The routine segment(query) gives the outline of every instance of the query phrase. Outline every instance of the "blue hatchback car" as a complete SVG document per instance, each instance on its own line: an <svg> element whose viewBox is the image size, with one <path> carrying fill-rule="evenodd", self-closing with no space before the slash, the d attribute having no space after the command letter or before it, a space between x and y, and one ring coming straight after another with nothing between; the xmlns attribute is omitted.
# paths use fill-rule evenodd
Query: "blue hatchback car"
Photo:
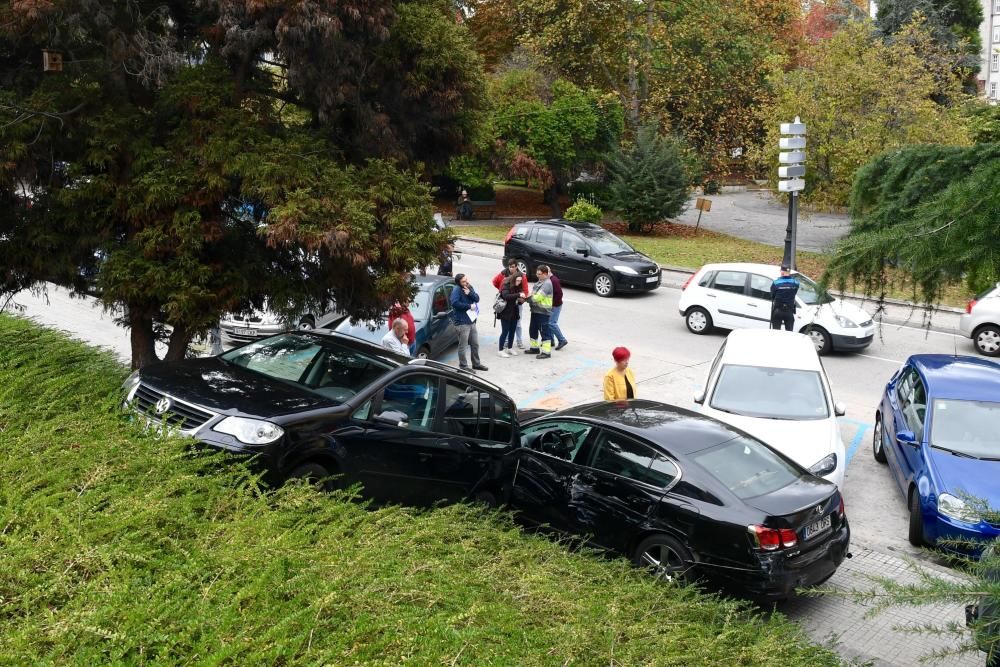
<svg viewBox="0 0 1000 667"><path fill-rule="evenodd" d="M1000 537L1000 523L991 523L981 516L980 500L1000 512L1000 365L977 357L945 355L913 355L889 380L876 419L872 449L876 460L887 464L909 507L909 540L913 545L935 544L942 538L985 540Z"/></svg>

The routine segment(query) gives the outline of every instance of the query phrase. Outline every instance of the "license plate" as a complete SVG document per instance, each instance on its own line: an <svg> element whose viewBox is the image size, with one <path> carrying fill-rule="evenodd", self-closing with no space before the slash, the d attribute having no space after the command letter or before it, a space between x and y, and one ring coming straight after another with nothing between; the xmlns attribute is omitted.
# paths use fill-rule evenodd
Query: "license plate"
<svg viewBox="0 0 1000 667"><path fill-rule="evenodd" d="M828 515L806 527L804 534L804 539L808 540L816 535L821 533L831 528L832 515Z"/></svg>
<svg viewBox="0 0 1000 667"><path fill-rule="evenodd" d="M646 278L646 282L649 283L653 283L658 281L659 277L660 276L651 276Z"/></svg>
<svg viewBox="0 0 1000 667"><path fill-rule="evenodd" d="M248 336L256 336L257 332L257 329L241 328L235 328L234 330L237 335Z"/></svg>

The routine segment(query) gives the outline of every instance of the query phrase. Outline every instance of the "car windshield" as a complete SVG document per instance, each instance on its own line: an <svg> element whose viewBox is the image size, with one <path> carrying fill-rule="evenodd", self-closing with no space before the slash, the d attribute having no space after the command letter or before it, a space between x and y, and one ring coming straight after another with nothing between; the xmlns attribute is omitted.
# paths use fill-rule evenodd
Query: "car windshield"
<svg viewBox="0 0 1000 667"><path fill-rule="evenodd" d="M414 295L409 305L409 309L411 314L415 320L423 320L429 315L429 306L431 299L431 290L427 289L421 288Z"/></svg>
<svg viewBox="0 0 1000 667"><path fill-rule="evenodd" d="M612 234L601 230L580 230L580 232L597 252L603 255L608 255L637 252L631 246Z"/></svg>
<svg viewBox="0 0 1000 667"><path fill-rule="evenodd" d="M279 381L297 386L337 402L346 401L394 367L375 356L365 354L314 335L298 333L275 336L233 350L222 355L221 360Z"/></svg>
<svg viewBox="0 0 1000 667"><path fill-rule="evenodd" d="M725 364L722 369L710 402L711 408L738 415L762 418L793 420L806 420L823 419L829 416L828 401L820 374L816 371Z"/></svg>
<svg viewBox="0 0 1000 667"><path fill-rule="evenodd" d="M827 303L833 302L834 298L827 292L821 289L819 285L804 275L796 273L794 277L799 283L799 287L797 295L806 305L821 305Z"/></svg>
<svg viewBox="0 0 1000 667"><path fill-rule="evenodd" d="M1000 403L987 401L958 400L954 399L934 399L931 418L930 445L936 448L943 449L963 455L983 459L1000 459L1000 431L996 428L1000 420Z"/></svg>
<svg viewBox="0 0 1000 667"><path fill-rule="evenodd" d="M694 460L722 483L740 499L746 499L774 492L790 484L799 478L802 472L759 441L743 436L738 436L717 446L698 453L693 456Z"/></svg>

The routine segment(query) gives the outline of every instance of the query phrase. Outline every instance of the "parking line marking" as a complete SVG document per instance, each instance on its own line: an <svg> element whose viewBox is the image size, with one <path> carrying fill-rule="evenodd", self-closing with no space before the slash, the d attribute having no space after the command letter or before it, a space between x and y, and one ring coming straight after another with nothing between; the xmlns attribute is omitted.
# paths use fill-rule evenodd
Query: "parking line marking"
<svg viewBox="0 0 1000 667"><path fill-rule="evenodd" d="M846 452L846 460L845 467L850 464L850 462L860 446L866 431L870 428L870 424L861 424L858 428L854 437Z"/></svg>
<svg viewBox="0 0 1000 667"><path fill-rule="evenodd" d="M857 356L873 359L895 364L903 364L905 361L880 357L872 355L857 353L856 357Z"/></svg>
<svg viewBox="0 0 1000 667"><path fill-rule="evenodd" d="M549 397L552 391L558 388L564 383L575 378L584 373L593 369L598 364L590 363L585 363L584 365L566 373L559 377L549 384L520 402L518 407L529 407L544 398Z"/></svg>

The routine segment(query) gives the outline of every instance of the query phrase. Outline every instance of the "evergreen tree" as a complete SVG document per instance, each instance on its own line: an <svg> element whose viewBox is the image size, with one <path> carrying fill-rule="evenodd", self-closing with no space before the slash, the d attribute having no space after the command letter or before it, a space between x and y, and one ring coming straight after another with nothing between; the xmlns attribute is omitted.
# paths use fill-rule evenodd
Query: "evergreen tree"
<svg viewBox="0 0 1000 667"><path fill-rule="evenodd" d="M608 166L611 177L610 188L614 208L626 219L630 232L646 232L650 226L676 216L684 210L692 181L690 169L686 163L683 146L678 139L660 136L654 127L647 126L640 129L636 137L634 146L627 150L619 150L609 161Z"/></svg>
<svg viewBox="0 0 1000 667"><path fill-rule="evenodd" d="M959 56L954 67L969 70L973 76L979 70L982 44L979 31L984 17L979 0L885 0L878 3L876 25L883 35L892 36L901 32L915 19L924 19L931 34L938 43Z"/></svg>

